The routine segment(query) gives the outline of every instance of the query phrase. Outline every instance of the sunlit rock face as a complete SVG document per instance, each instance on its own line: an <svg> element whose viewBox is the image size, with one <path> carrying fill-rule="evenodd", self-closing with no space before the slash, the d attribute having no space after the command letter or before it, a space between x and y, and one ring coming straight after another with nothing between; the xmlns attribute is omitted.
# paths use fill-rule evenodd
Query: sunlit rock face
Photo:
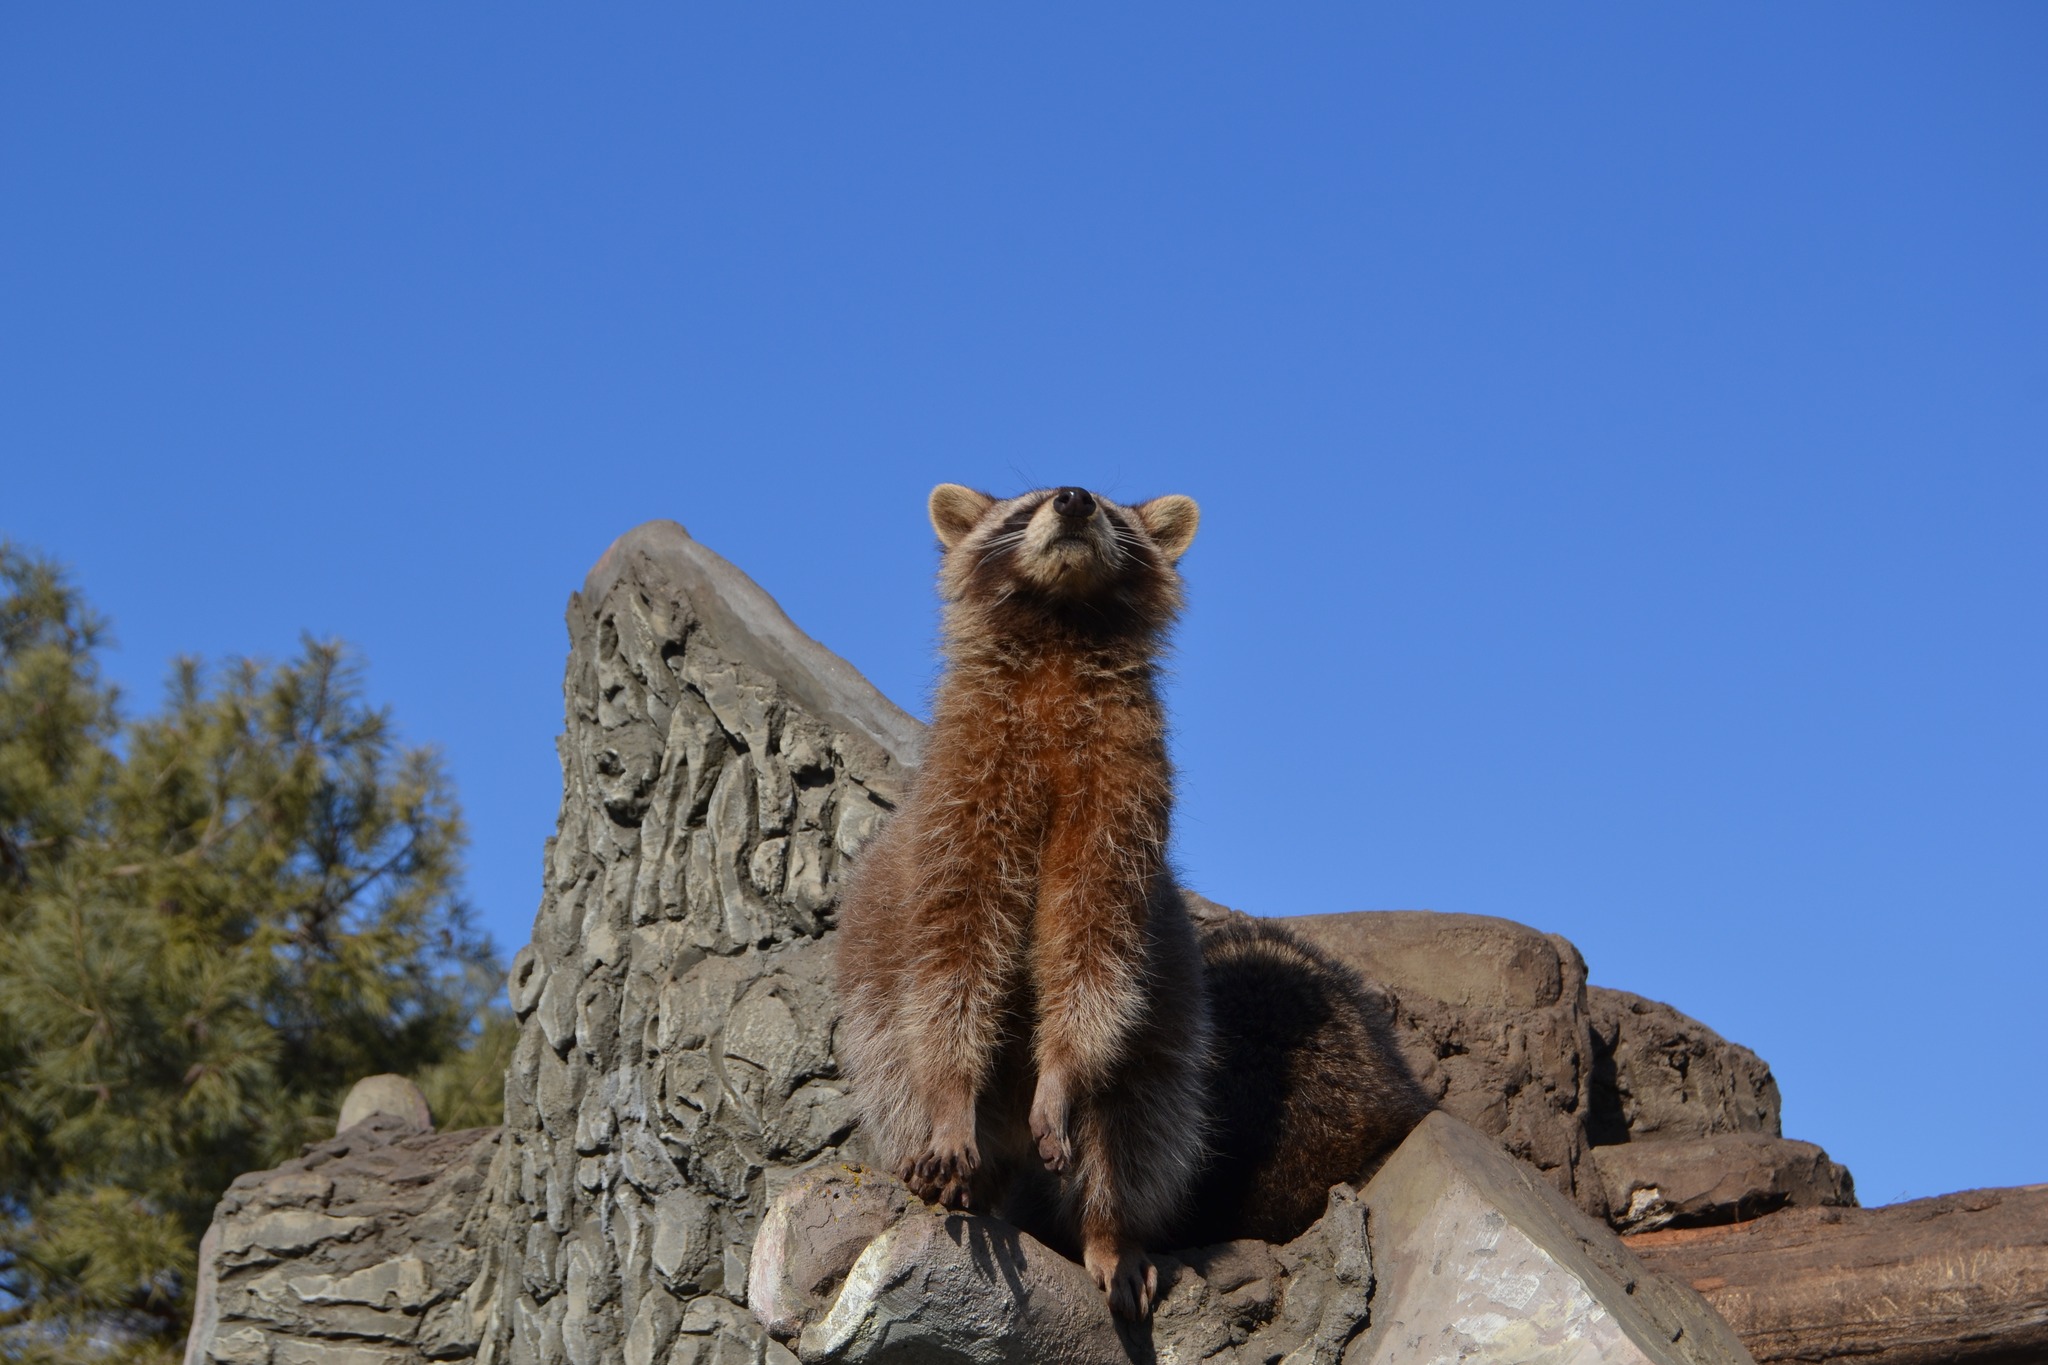
<svg viewBox="0 0 2048 1365"><path fill-rule="evenodd" d="M515 963L513 989L524 1032L509 1076L503 1148L491 1172L489 1230L477 1302L481 1357L529 1365L659 1362L762 1345L752 1317L700 1302L713 1295L737 1309L760 1212L773 1176L837 1154L852 1132L852 1109L833 1057L828 925L842 868L898 800L920 728L847 665L797 630L761 588L671 523L651 523L616 542L572 601L562 760L565 790L532 944Z"/></svg>

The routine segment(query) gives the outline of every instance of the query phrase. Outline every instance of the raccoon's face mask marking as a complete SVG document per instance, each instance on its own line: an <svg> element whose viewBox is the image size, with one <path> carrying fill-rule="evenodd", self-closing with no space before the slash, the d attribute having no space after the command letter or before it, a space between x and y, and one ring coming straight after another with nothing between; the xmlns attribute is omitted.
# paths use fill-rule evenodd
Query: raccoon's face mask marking
<svg viewBox="0 0 2048 1365"><path fill-rule="evenodd" d="M959 485L941 484L931 494L929 516L947 553L940 580L948 600L1007 601L1021 594L1054 603L1086 603L1123 599L1126 605L1148 591L1171 593L1175 564L1191 543L1200 516L1193 500L1176 494L1127 508L1079 486L1040 490L1004 501Z"/></svg>

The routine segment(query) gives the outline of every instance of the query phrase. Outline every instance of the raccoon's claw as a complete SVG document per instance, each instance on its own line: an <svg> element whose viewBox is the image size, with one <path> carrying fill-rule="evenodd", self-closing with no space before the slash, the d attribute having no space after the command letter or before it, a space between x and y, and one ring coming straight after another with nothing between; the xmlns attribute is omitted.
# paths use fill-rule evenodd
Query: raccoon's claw
<svg viewBox="0 0 2048 1365"><path fill-rule="evenodd" d="M1029 1128L1039 1157L1048 1170L1057 1173L1067 1170L1073 1158L1069 1107L1064 1084L1054 1077L1043 1073L1036 1088L1029 1116Z"/></svg>
<svg viewBox="0 0 2048 1365"><path fill-rule="evenodd" d="M1158 1291L1157 1266L1139 1249L1129 1246L1091 1244L1084 1248L1084 1263L1095 1283L1105 1293L1112 1311L1117 1317L1137 1321L1150 1316Z"/></svg>
<svg viewBox="0 0 2048 1365"><path fill-rule="evenodd" d="M935 1132L931 1143L924 1153L899 1166L897 1174L921 1201L963 1211L968 1209L972 1180L979 1167L978 1150L972 1138L950 1138Z"/></svg>

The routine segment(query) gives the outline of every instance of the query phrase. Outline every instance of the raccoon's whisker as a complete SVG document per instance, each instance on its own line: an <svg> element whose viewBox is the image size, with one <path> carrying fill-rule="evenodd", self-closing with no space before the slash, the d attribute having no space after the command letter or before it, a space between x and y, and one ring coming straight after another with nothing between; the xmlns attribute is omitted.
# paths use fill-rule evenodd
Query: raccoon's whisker
<svg viewBox="0 0 2048 1365"><path fill-rule="evenodd" d="M1024 528L1016 531L996 534L992 536L979 547L976 554L975 567L978 570L986 566L992 557L1021 544L1025 533Z"/></svg>

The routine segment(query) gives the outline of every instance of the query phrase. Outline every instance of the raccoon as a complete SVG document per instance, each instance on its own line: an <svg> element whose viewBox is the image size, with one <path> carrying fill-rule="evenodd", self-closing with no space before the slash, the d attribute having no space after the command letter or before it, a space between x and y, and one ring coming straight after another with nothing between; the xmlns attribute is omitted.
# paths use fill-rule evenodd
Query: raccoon
<svg viewBox="0 0 2048 1365"><path fill-rule="evenodd" d="M1167 633L1183 601L1177 564L1192 542L1200 515L1193 499L1170 495L1127 507L1077 486L1041 490L1005 500L947 483L932 492L928 513L941 543L945 667L918 772L898 812L855 864L841 905L838 959L842 1043L868 1142L920 1198L960 1209L995 1210L1027 1184L1044 1196L1054 1241L1071 1244L1119 1316L1147 1316L1158 1287L1149 1256L1185 1219L1190 1192L1205 1163L1210 1024L1200 946L1166 859L1173 788L1157 681Z"/></svg>

